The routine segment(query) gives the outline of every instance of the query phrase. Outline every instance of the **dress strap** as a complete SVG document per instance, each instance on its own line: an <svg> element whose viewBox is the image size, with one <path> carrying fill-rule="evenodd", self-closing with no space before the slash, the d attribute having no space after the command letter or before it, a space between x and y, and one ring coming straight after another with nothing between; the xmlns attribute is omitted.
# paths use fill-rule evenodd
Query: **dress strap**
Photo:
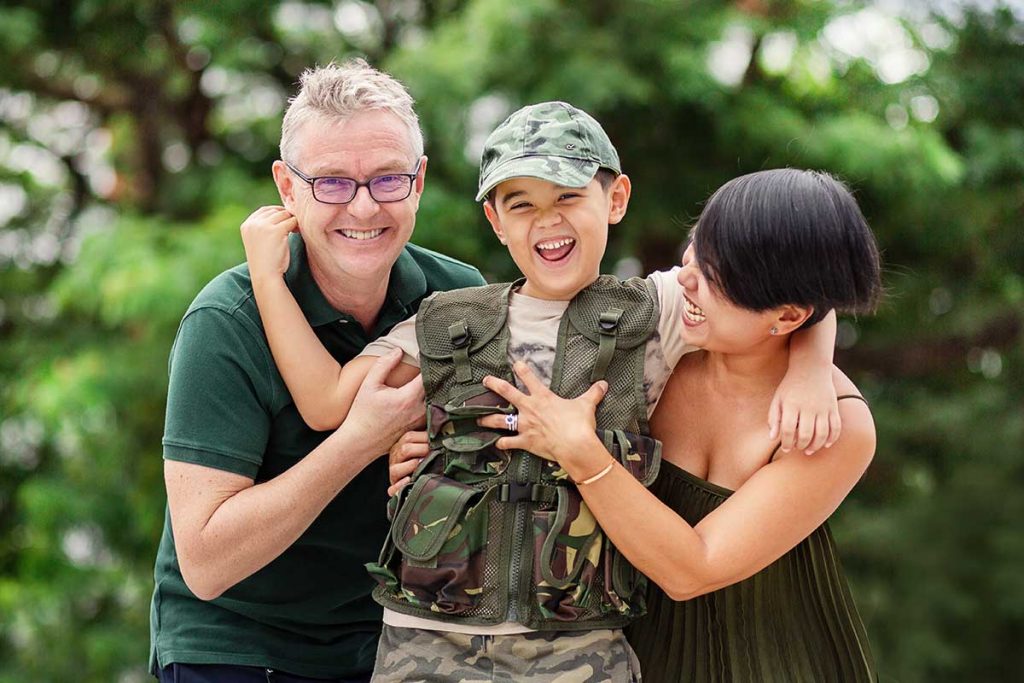
<svg viewBox="0 0 1024 683"><path fill-rule="evenodd" d="M855 394L848 394L846 395L841 395L837 397L837 401L845 399L856 399L861 401L865 403L865 405L869 405L865 398L863 396ZM781 447L781 443L776 445L769 459L769 464L773 461L775 456Z"/></svg>

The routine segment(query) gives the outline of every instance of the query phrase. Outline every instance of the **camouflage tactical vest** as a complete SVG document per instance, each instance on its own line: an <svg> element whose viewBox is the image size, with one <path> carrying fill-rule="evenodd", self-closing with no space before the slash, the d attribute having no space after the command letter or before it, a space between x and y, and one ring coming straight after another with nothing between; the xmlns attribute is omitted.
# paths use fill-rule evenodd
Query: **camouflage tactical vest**
<svg viewBox="0 0 1024 683"><path fill-rule="evenodd" d="M427 398L430 451L405 488L388 503L392 526L378 562L366 565L379 584L373 595L379 603L399 613L481 626L514 621L539 630L573 630L619 627L644 612L645 578L631 566L604 535L578 491L558 465L522 451L499 451L493 443L508 432L484 429L475 423L481 415L512 412L510 405L480 384L486 374L514 381L508 357L508 300L514 285L503 284L437 293L423 302L416 319L421 365ZM574 298L560 322L551 389L560 396L575 397L600 378L608 380L610 390L596 412L598 431L608 451L646 486L654 480L660 463L660 443L649 437L643 378L645 343L655 330L658 317L657 298L652 286L638 277L624 282L604 275Z"/></svg>

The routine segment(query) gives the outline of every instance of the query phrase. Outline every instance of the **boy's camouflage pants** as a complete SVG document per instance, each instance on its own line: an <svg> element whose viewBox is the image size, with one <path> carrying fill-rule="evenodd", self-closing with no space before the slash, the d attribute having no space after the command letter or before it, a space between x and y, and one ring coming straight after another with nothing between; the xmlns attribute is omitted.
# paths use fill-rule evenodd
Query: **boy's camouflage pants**
<svg viewBox="0 0 1024 683"><path fill-rule="evenodd" d="M527 681L541 683L637 683L641 680L638 660L620 629L607 629L579 632L535 632L507 635L473 635L384 625L378 649L372 682L444 683L511 682Z"/></svg>

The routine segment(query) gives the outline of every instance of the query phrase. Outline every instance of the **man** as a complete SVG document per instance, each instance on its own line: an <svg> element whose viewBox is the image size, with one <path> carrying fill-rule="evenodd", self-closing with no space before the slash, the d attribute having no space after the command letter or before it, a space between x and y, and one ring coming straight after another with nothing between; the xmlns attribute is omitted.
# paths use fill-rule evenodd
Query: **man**
<svg viewBox="0 0 1024 683"><path fill-rule="evenodd" d="M246 265L221 273L198 295L182 321L172 350L164 450L168 511L156 563L151 621L152 643L151 670L163 681L241 681L369 680L380 626L380 609L369 598L371 583L362 564L375 558L387 530L385 515L386 464L379 458L399 435L422 419L422 389L418 380L393 389L383 382L400 357L381 359L360 391L345 422L334 433L316 432L303 422L275 366L302 359L272 359L256 306ZM431 291L483 284L480 274L469 266L409 244L428 163L411 98L399 82L359 61L307 70L282 122L281 161L274 162L273 176L286 209L294 215L300 236L292 236L285 280L319 340L343 364L397 322L411 316Z"/></svg>

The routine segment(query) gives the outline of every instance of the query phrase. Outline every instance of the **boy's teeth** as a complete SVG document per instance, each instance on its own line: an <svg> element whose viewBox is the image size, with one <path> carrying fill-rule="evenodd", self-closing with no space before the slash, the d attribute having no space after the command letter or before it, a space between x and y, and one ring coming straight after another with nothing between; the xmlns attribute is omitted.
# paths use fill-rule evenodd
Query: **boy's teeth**
<svg viewBox="0 0 1024 683"><path fill-rule="evenodd" d="M367 240L372 239L380 235L385 230L381 229L377 229L366 231L348 230L342 229L340 231L345 237L358 240Z"/></svg>
<svg viewBox="0 0 1024 683"><path fill-rule="evenodd" d="M544 243L540 243L537 245L537 249L542 250L554 250L574 243L576 241L571 238L565 238L563 239Z"/></svg>

